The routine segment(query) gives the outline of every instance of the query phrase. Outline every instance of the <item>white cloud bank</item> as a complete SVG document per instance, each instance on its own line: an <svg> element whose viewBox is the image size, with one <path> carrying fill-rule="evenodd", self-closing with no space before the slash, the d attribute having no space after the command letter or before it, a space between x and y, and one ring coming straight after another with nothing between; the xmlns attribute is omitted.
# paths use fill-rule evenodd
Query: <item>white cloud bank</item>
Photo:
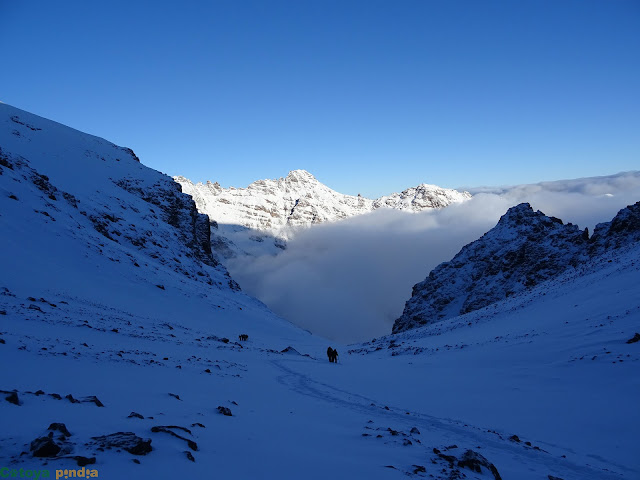
<svg viewBox="0 0 640 480"><path fill-rule="evenodd" d="M508 208L522 202L530 202L534 209L593 230L596 223L610 220L621 208L640 200L640 172L629 172L618 175L508 187L470 189L475 196L467 202L440 210L412 214L393 210L381 210L339 222L319 225L303 231L290 241L287 250L277 256L235 259L228 264L231 274L247 292L259 298L278 314L304 328L339 342L363 341L390 333L393 322L401 313L415 283L424 279L432 268L450 259L466 244L476 239L493 227Z"/></svg>

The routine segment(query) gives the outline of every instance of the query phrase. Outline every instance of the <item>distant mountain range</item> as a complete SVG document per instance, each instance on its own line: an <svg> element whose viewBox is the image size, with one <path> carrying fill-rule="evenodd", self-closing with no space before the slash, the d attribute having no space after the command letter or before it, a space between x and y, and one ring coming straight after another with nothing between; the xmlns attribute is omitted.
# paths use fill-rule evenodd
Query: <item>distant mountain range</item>
<svg viewBox="0 0 640 480"><path fill-rule="evenodd" d="M273 180L257 180L245 188L223 188L217 182L195 183L180 175L173 178L182 185L183 192L192 196L200 212L208 215L214 229L212 248L222 259L244 254L276 253L286 247L286 241L294 235L296 230L320 223L331 222L371 212L380 208L390 208L413 212L446 207L454 203L459 203L472 198L468 192L442 188L434 185L423 184L373 200L360 196L345 195L335 191L320 182L310 173L304 170L293 170L286 177Z"/></svg>

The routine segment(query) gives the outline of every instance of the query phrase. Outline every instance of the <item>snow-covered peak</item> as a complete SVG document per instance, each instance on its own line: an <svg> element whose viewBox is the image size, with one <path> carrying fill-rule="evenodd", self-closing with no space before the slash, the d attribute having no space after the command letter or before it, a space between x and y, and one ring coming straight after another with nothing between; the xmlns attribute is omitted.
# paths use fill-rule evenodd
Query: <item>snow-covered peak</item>
<svg viewBox="0 0 640 480"><path fill-rule="evenodd" d="M368 213L379 208L391 208L416 212L428 209L440 208L472 198L469 193L423 184L374 200L363 197L342 194L321 183L308 171L300 169L290 171L287 176L276 179L264 179L255 181L245 188L223 188L216 182L194 183L182 176L173 177L183 187L183 191L193 197L200 212L208 215L214 228L213 248L223 257L248 254L277 253L297 229L309 227L316 224L336 221L357 215Z"/></svg>
<svg viewBox="0 0 640 480"><path fill-rule="evenodd" d="M381 197L375 200L373 204L375 209L385 207L403 210L420 211L431 208L443 208L453 203L459 203L471 198L471 194L465 191L461 192L456 190L443 188L435 185L425 184L421 184L415 187L412 187L401 192Z"/></svg>
<svg viewBox="0 0 640 480"><path fill-rule="evenodd" d="M307 182L317 182L314 176L309 172L305 170L301 169L297 169L289 172L285 179L290 181Z"/></svg>

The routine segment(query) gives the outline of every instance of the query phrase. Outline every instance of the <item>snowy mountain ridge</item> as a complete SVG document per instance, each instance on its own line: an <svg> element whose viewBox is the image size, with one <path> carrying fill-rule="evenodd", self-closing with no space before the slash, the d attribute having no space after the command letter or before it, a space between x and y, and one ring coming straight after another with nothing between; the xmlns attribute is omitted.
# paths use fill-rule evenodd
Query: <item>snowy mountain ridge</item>
<svg viewBox="0 0 640 480"><path fill-rule="evenodd" d="M406 303L402 316L394 321L393 332L400 332L476 310L516 294L557 276L570 267L575 267L590 258L611 249L637 244L640 239L640 201L620 211L612 221L597 225L591 239L587 230L581 231L576 225L563 223L559 218L545 216L540 210L535 212L527 202L511 208L501 218L496 226L477 240L465 246L451 261L442 263L430 272L427 278L413 287L412 296Z"/></svg>
<svg viewBox="0 0 640 480"><path fill-rule="evenodd" d="M326 222L332 222L373 211L380 208L390 208L415 212L436 208L443 208L453 203L460 203L472 197L469 193L425 184L373 200L359 196L346 195L335 191L320 182L310 173L304 170L293 170L284 178L255 181L245 188L223 188L217 182L195 183L182 176L173 177L182 187L184 192L192 196L200 212L208 215L216 234L212 247L222 257L232 257L240 254L275 253L286 246L286 241L299 229Z"/></svg>
<svg viewBox="0 0 640 480"><path fill-rule="evenodd" d="M326 361L327 341L291 325L237 289L207 249L209 229L190 198L180 192L170 178L142 165L130 150L8 106L0 105L0 406L0 471L2 475L60 478L90 469L103 478L211 478L347 479L464 478L471 480L512 479L616 480L638 478L640 470L637 453L638 343L632 343L640 309L640 250L623 246L637 224L632 210L597 228L592 245L605 245L596 265L587 262L533 288L469 313L351 348L331 343L340 353L338 364ZM531 216L521 207L506 224Z"/></svg>

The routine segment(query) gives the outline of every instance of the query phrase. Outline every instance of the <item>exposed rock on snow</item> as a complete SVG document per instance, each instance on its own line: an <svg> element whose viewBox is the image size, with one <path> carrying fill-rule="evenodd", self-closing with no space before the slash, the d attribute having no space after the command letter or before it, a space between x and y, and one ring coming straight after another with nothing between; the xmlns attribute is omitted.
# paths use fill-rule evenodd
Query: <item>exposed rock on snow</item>
<svg viewBox="0 0 640 480"><path fill-rule="evenodd" d="M640 243L640 201L619 211L617 215L609 222L599 224L595 227L593 235L591 239L591 247L590 252L594 255L610 249L623 247L632 243Z"/></svg>
<svg viewBox="0 0 640 480"><path fill-rule="evenodd" d="M99 447L105 449L116 448L120 448L134 455L145 455L152 451L151 443L152 443L151 439L144 439L131 432L117 432L112 434L101 436L91 437Z"/></svg>
<svg viewBox="0 0 640 480"><path fill-rule="evenodd" d="M231 410L227 407L222 406L218 406L217 409L220 414L227 416L232 416L232 414Z"/></svg>
<svg viewBox="0 0 640 480"><path fill-rule="evenodd" d="M468 468L475 472L482 473L482 467L486 468L492 473L495 480L501 480L501 477L496 467L480 454L472 450L467 450L462 456L457 465L462 468Z"/></svg>

